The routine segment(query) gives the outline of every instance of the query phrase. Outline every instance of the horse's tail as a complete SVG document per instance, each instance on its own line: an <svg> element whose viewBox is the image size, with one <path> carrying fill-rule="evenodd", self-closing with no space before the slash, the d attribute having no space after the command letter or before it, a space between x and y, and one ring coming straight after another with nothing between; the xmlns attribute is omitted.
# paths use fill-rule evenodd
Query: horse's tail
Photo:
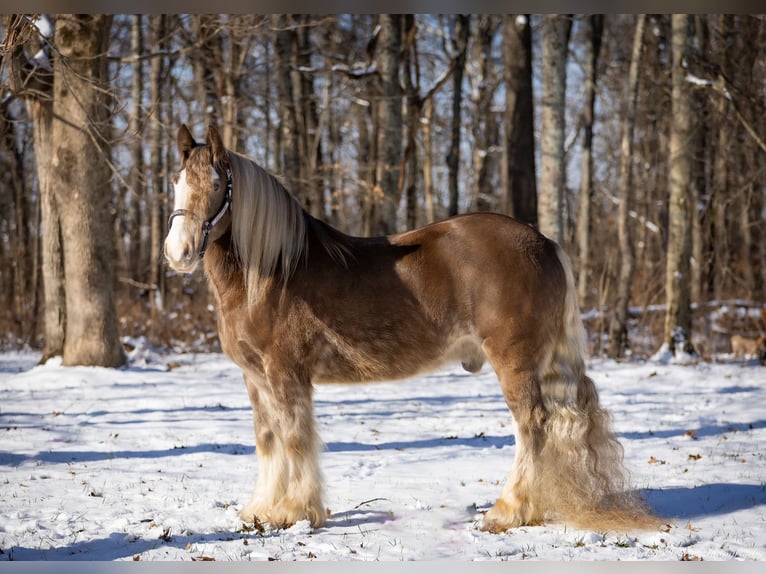
<svg viewBox="0 0 766 574"><path fill-rule="evenodd" d="M614 433L610 414L600 406L597 388L585 372L586 338L577 300L574 278L569 258L560 246L556 245L556 252L566 279L566 291L560 327L554 338L549 357L539 374L542 397L546 412L545 441L540 457L537 491L545 499L542 505L560 519L577 527L594 529L599 531L645 529L660 526L661 520L652 516L639 494L629 488L627 472L623 464L623 448Z"/></svg>

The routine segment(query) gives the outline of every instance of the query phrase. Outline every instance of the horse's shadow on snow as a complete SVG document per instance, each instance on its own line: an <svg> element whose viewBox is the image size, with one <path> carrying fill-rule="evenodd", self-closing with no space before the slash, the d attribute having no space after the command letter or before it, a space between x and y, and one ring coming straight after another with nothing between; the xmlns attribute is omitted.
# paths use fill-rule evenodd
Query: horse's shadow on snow
<svg viewBox="0 0 766 574"><path fill-rule="evenodd" d="M160 548L166 547L190 549L189 560L201 558L201 552L195 552L193 545L234 540L241 538L252 541L261 536L257 534L215 533L208 534L170 535L165 539L157 538L128 538L125 533L115 532L104 538L86 540L59 547L45 549L31 548L16 546L3 549L11 561L111 561L132 558L137 561L143 553ZM78 568L74 573L88 572Z"/></svg>
<svg viewBox="0 0 766 574"><path fill-rule="evenodd" d="M379 510L371 510L353 509L351 510L333 513L326 523L325 528L337 527L346 528L351 528L367 526L374 524L383 524L394 519L392 513Z"/></svg>
<svg viewBox="0 0 766 574"><path fill-rule="evenodd" d="M620 437L627 440L635 440L665 438L676 438L688 435L691 430L696 438L704 438L714 436L723 435L734 432L744 432L766 428L766 420L762 419L746 423L730 423L718 425L708 425L697 428L674 428L663 430L653 430L633 432L623 432L619 433Z"/></svg>
<svg viewBox="0 0 766 574"><path fill-rule="evenodd" d="M690 487L675 487L663 489L647 489L642 491L644 498L655 513L667 520L687 520L709 516L722 515L756 507L766 504L766 485L723 483L713 483Z"/></svg>
<svg viewBox="0 0 766 574"><path fill-rule="evenodd" d="M278 529L261 533L226 531L210 533L195 533L180 535L168 534L166 538L140 538L129 537L124 533L114 532L105 538L86 540L59 547L44 549L15 546L3 548L3 559L17 561L111 561L132 558L139 561L143 553L164 548L187 549L189 560L204 560L204 545L220 542L240 541L258 549L258 542L266 539L282 537L289 534L289 530ZM382 524L393 519L390 513L377 510L353 509L348 511L334 513L328 520L325 528L358 528L362 530L374 524ZM84 574L91 571L79 567L70 569L73 574ZM257 552L252 557L257 560L268 560L269 556ZM59 574L68 574L69 570L59 570Z"/></svg>

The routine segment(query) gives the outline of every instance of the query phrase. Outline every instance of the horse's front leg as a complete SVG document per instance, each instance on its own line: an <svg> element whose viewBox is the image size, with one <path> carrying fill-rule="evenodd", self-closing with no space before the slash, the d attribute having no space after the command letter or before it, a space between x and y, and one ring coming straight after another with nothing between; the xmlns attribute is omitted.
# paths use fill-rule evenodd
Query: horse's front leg
<svg viewBox="0 0 766 574"><path fill-rule="evenodd" d="M319 466L319 452L321 443L315 425L312 396L313 389L310 381L301 379L288 372L280 372L275 369L268 377L269 383L278 398L276 402L278 425L278 432L288 464L288 480L286 491L271 512L270 521L273 525L288 526L302 520L308 520L314 528L325 524L325 511L322 501L322 478Z"/></svg>
<svg viewBox="0 0 766 574"><path fill-rule="evenodd" d="M253 500L239 515L245 519L253 520L253 514L260 520L277 527L286 527L306 518L315 528L325 523L325 512L321 500L322 484L318 461L320 441L315 428L312 400L312 388L310 382L301 380L287 371L271 369L267 376L265 386L255 385L258 409L254 408L256 431L256 448L259 460L259 475Z"/></svg>
<svg viewBox="0 0 766 574"><path fill-rule="evenodd" d="M289 476L287 459L277 428L276 410L273 406L274 400L268 389L265 377L245 372L244 377L253 412L258 471L256 483L251 501L238 514L244 522L268 522L272 507L283 497L286 490Z"/></svg>

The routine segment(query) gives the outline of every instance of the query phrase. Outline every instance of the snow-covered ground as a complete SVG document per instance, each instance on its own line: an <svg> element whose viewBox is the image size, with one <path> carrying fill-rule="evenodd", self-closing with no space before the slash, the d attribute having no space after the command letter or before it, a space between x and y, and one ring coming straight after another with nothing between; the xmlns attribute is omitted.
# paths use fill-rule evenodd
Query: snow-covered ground
<svg viewBox="0 0 766 574"><path fill-rule="evenodd" d="M596 360L589 365L605 405L612 411L634 481L656 512L667 519L668 526L653 533L587 532L558 524L521 528L499 535L479 531L480 515L495 501L515 455L511 419L490 369L474 377L456 367L404 382L316 387L316 417L326 447L322 458L329 518L325 527L313 531L305 522L284 530L253 530L237 519L237 510L248 502L257 472L251 414L239 370L222 355L157 355L139 346L128 369L64 368L54 362L35 367L38 357L30 353L0 353L0 560L341 560L372 561L444 559L461 560L766 560L766 369L752 361L688 366Z"/></svg>

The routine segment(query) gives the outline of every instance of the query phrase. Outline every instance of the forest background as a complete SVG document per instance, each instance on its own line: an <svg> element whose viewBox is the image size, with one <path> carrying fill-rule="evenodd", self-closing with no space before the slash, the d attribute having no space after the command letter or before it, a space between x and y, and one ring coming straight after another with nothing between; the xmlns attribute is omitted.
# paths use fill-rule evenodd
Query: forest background
<svg viewBox="0 0 766 574"><path fill-rule="evenodd" d="M282 179L310 213L351 234L394 233L467 211L493 210L512 215L558 240L572 257L593 355L648 356L662 350L675 356L711 358L729 350L729 335L759 336L766 328L759 313L766 300L766 73L766 28L763 15L515 14L42 15L0 15L0 346L43 349L43 359L61 354L65 364L120 365L134 338L145 337L156 347L218 351L214 308L203 274L177 275L163 263L161 251L173 194L170 177L178 167L174 136L183 122L201 139L209 122L218 125L228 148L247 154Z"/></svg>

